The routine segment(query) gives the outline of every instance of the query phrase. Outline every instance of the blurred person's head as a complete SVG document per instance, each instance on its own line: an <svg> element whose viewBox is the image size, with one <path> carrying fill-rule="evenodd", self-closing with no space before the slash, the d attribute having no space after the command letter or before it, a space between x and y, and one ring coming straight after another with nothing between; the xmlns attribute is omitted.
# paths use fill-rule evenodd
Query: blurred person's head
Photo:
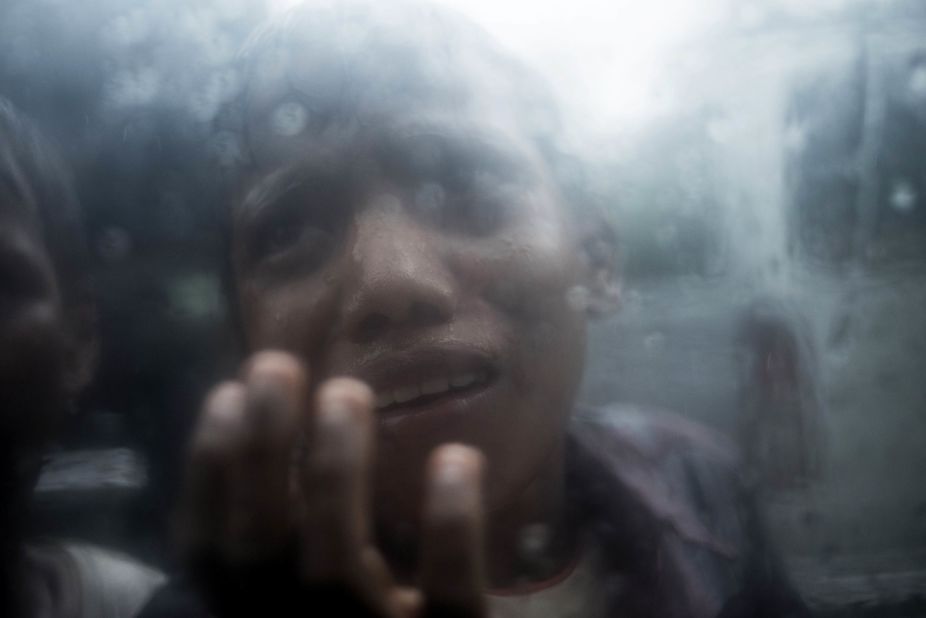
<svg viewBox="0 0 926 618"><path fill-rule="evenodd" d="M88 381L93 369L94 346L93 309L89 288L86 255L78 205L67 169L57 151L12 104L0 97L0 403L0 435L4 500L26 497L37 475L42 447L53 437L69 402Z"/></svg>
<svg viewBox="0 0 926 618"><path fill-rule="evenodd" d="M390 2L337 4L294 11L257 34L247 49L240 126L245 159L231 216L231 263L237 308L247 349L280 348L306 359L314 382L345 373L363 379L375 390L380 418L376 465L376 508L380 522L394 527L413 520L418 508L421 471L429 451L443 442L462 442L480 448L488 459L487 498L490 513L507 509L561 469L565 430L583 368L586 324L589 314L615 300L613 235L603 219L575 195L558 141L562 128L550 95L534 75L503 52L486 34L456 14L426 5Z"/></svg>

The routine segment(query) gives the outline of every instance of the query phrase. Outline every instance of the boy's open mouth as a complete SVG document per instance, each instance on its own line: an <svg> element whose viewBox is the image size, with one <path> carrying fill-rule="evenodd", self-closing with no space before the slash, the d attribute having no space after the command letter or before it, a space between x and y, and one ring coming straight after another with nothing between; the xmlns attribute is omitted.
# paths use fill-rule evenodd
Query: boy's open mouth
<svg viewBox="0 0 926 618"><path fill-rule="evenodd" d="M495 382L499 373L497 367L486 355L457 349L430 349L404 353L364 367L360 377L369 383L376 395L376 411L390 415L441 404L466 399L486 389Z"/></svg>
<svg viewBox="0 0 926 618"><path fill-rule="evenodd" d="M377 393L376 400L376 407L378 411L387 411L402 407L412 407L425 405L446 397L468 394L480 390L489 384L491 375L486 371L480 370L476 372L470 371L436 377L420 383L383 392Z"/></svg>

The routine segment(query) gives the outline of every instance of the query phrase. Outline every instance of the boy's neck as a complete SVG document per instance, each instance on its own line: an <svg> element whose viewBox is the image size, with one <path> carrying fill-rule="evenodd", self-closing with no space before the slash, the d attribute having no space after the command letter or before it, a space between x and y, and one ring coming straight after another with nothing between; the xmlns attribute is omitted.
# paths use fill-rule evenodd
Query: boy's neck
<svg viewBox="0 0 926 618"><path fill-rule="evenodd" d="M575 523L569 516L565 496L565 446L562 441L550 453L540 472L510 505L487 515L485 556L487 582L490 588L507 588L548 578L558 573L570 563L577 550L577 532Z"/></svg>

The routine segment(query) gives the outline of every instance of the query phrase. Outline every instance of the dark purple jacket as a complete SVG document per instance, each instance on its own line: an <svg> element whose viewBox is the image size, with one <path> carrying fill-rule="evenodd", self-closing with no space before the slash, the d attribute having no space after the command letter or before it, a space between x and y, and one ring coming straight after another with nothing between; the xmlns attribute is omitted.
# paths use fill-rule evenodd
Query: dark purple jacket
<svg viewBox="0 0 926 618"><path fill-rule="evenodd" d="M720 435L677 415L617 405L601 409L579 409L571 425L569 483L571 498L603 547L609 566L609 592L615 617L642 616L708 618L719 616L806 616L807 610L788 583L773 550L767 546L754 500L741 478L735 447Z"/></svg>

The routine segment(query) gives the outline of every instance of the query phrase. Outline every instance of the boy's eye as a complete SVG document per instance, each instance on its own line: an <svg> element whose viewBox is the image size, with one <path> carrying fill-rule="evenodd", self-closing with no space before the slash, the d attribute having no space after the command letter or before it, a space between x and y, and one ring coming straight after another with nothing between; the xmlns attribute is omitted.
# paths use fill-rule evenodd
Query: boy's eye
<svg viewBox="0 0 926 618"><path fill-rule="evenodd" d="M268 212L255 223L251 238L249 255L251 263L279 274L307 273L316 270L330 254L334 245L334 238L338 231L338 210L327 200L315 200L300 193L286 197L268 208Z"/></svg>
<svg viewBox="0 0 926 618"><path fill-rule="evenodd" d="M257 235L252 246L252 261L261 268L266 268L281 274L303 273L315 271L330 254L333 247L332 233L302 222L283 219Z"/></svg>
<svg viewBox="0 0 926 618"><path fill-rule="evenodd" d="M256 254L263 258L275 256L289 249L299 241L304 231L301 223L290 217L282 217L267 226L266 230L257 238Z"/></svg>

